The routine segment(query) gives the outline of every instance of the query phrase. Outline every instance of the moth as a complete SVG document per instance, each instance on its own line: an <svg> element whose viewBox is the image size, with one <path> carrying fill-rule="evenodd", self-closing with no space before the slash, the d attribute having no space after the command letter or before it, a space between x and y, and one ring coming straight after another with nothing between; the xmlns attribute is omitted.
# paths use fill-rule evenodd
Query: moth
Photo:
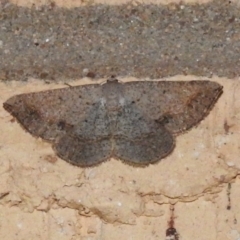
<svg viewBox="0 0 240 240"><path fill-rule="evenodd" d="M72 164L83 167L96 165L112 157L120 159L129 164L144 165L152 164L169 155L174 149L176 136L185 132L195 126L207 116L222 93L224 88L219 84L211 81L136 81L123 83L114 78L110 78L103 84L92 84L18 95L12 97L3 104L4 109L17 119L21 126L35 137L39 137L51 143L54 150L59 157Z"/></svg>

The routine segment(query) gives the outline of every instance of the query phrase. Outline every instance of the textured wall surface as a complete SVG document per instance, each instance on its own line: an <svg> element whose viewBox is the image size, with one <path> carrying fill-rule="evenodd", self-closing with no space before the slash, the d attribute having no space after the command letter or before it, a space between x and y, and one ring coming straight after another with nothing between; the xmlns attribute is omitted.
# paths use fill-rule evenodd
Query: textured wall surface
<svg viewBox="0 0 240 240"><path fill-rule="evenodd" d="M224 86L223 94L210 114L195 128L177 138L176 148L172 154L158 163L144 168L139 168L127 165L118 160L112 159L96 167L85 169L75 167L56 157L49 143L33 137L22 129L4 109L0 107L0 122L1 126L0 143L0 239L72 239L93 240L132 239L143 240L147 239L166 240L165 230L169 227L170 213L170 206L174 204L174 226L182 239L209 240L240 240L240 207L239 203L240 193L240 158L239 136L240 130L240 84L238 78L230 79L228 75L220 77L213 71L211 80L218 82ZM47 81L30 77L25 81L19 81L16 74L14 81L8 81L5 75L0 83L0 104L13 95L17 94L56 88L65 87L65 82ZM67 84L74 85L105 81L105 78L93 80L85 77L77 80L68 80ZM190 75L185 76L181 75L174 76L168 80L196 80L209 79L202 73L202 77ZM60 5L70 7L78 5L80 1L59 1ZM35 1L11 1L28 8ZM138 75L138 79L123 77L120 81L145 80ZM42 1L44 5L50 1ZM111 4L117 4L113 0Z"/></svg>

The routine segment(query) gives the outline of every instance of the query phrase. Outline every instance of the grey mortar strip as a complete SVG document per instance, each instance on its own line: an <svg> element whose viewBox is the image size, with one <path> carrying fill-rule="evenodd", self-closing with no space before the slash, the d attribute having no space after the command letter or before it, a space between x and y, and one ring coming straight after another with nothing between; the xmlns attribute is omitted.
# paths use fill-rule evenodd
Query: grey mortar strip
<svg viewBox="0 0 240 240"><path fill-rule="evenodd" d="M96 5L81 7L70 9L60 8L52 4L40 7L24 8L5 2L0 3L0 79L7 80L25 80L29 77L51 80L64 80L84 77L86 75L94 78L107 77L113 74L117 76L133 76L139 78L159 78L171 76L178 74L190 74L209 77L214 74L223 77L233 78L239 75L240 63L240 8L235 4L225 0L218 0L205 4L195 4L145 5L140 5L127 4L118 6Z"/></svg>

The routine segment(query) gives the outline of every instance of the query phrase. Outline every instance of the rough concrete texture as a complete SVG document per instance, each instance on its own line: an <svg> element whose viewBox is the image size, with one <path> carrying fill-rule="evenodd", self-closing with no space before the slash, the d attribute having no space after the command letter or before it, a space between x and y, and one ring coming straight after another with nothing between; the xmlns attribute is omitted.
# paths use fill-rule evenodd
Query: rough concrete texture
<svg viewBox="0 0 240 240"><path fill-rule="evenodd" d="M119 76L131 76L139 78L160 78L178 75L191 75L211 77L213 75L232 78L239 76L240 62L240 37L240 5L224 0L217 0L204 4L178 4L160 5L133 3L121 5L88 5L81 7L68 9L59 7L53 4L41 6L23 7L18 7L9 3L0 5L0 78L4 80L26 80L30 77L39 78L52 81L71 79L77 79L87 76L97 79L108 77L113 74Z"/></svg>
<svg viewBox="0 0 240 240"><path fill-rule="evenodd" d="M48 0L37 0L39 1L33 0L10 0L11 3L16 4L19 6L24 6L31 7L33 3L34 4L38 6L50 4L54 2L57 6L68 8L78 7L80 6L87 5L92 4L90 5L97 4L119 5L126 3L128 3L131 1L125 0L83 0L79 1L75 0L66 0L68 1L62 0L54 0L56 1ZM163 4L165 5L173 3L181 4L184 3L193 4L197 2L201 4L212 2L209 0L198 0L200 1L192 0L183 0L185 1L179 0L141 0L139 1L135 1L135 3L145 3L150 4L148 3L159 4ZM228 2L235 3L239 3L239 0L233 0L229 1L225 1Z"/></svg>
<svg viewBox="0 0 240 240"><path fill-rule="evenodd" d="M92 168L82 169L71 165L57 158L54 154L50 144L34 138L20 127L7 112L0 108L0 122L1 126L0 143L0 239L45 239L51 239L111 240L115 239L142 240L148 239L165 240L165 231L169 226L168 222L170 218L170 204L174 204L175 208L174 226L182 239L207 240L240 240L240 207L239 203L240 193L239 128L240 118L240 85L238 79L221 78L213 76L211 80L216 81L224 86L224 92L214 108L206 119L198 126L185 134L178 137L175 152L157 164L144 168L132 167L114 159ZM16 94L66 86L62 83L46 82L31 78L26 82L21 82L16 77L15 81L0 81L0 106L7 99ZM197 80L201 77L191 76L174 76L171 80ZM85 78L77 81L67 81L72 85L92 83L92 80ZM121 81L136 80L132 78L126 78ZM68 4L74 1L64 1ZM105 80L100 78L98 82Z"/></svg>

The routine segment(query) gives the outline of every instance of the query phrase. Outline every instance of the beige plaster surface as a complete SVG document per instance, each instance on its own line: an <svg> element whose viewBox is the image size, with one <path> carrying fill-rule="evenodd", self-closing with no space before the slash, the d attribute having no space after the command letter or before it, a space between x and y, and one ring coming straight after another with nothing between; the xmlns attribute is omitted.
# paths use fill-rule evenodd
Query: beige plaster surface
<svg viewBox="0 0 240 240"><path fill-rule="evenodd" d="M0 107L0 123L1 127L0 144L0 197L0 239L97 239L101 240L120 239L165 239L165 234L170 216L169 203L175 204L175 226L183 239L208 240L240 240L240 179L238 175L240 171L239 149L240 117L240 82L235 80L211 78L224 86L224 93L206 119L201 122L197 127L182 135L178 136L175 150L171 155L158 163L144 168L139 168L127 165L118 160L112 159L96 167L85 169L73 166L55 156L50 144L35 138L23 130L20 126L4 109ZM0 82L0 104L13 95L17 94L56 88L65 87L64 83L56 84L47 84L33 79L26 82ZM193 76L175 76L169 80L183 80L200 79ZM87 78L80 81L71 81L70 85L93 83ZM233 183L229 193L228 183ZM231 209L227 209L230 197ZM127 81L135 79L121 79L121 81Z"/></svg>

